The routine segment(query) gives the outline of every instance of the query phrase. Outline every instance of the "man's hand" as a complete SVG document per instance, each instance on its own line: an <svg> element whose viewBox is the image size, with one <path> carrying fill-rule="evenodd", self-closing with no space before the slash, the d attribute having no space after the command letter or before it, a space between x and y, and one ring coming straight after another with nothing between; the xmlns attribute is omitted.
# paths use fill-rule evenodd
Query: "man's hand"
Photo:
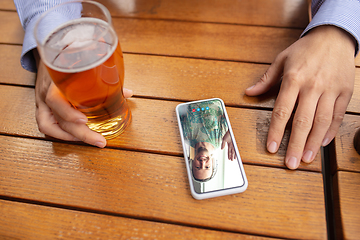
<svg viewBox="0 0 360 240"><path fill-rule="evenodd" d="M40 132L41 132L52 137L68 141L81 141L102 148L106 146L106 139L100 134L90 130L86 124L88 120L86 116L78 110L74 109L61 93L52 81L44 64L40 61L38 65L38 71L35 89L36 105L36 119ZM132 91L130 90L124 89L124 97L132 97Z"/></svg>
<svg viewBox="0 0 360 240"><path fill-rule="evenodd" d="M280 90L273 109L267 142L267 150L272 153L277 152L284 133L285 127L293 112L296 108L292 124L292 129L284 163L291 169L296 169L299 165L301 160L308 163L313 161L321 145L326 146L335 137L343 118L352 95L355 75L354 53L355 49L355 40L345 31L334 26L320 26L310 31L307 35L300 39L278 55L275 60L260 80L253 86L247 89L245 93L249 96L256 96L266 92L282 78Z"/></svg>
<svg viewBox="0 0 360 240"><path fill-rule="evenodd" d="M230 135L229 131L227 131L222 140L221 150L222 149L224 149L227 142L228 148L228 159L232 161L235 159L236 159L236 154L234 146Z"/></svg>

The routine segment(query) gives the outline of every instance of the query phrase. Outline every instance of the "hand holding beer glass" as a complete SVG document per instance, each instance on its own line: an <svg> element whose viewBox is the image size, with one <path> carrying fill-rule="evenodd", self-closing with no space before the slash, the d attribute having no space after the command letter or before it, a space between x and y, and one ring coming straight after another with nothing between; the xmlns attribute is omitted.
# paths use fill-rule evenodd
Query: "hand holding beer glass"
<svg viewBox="0 0 360 240"><path fill-rule="evenodd" d="M121 134L131 121L131 114L123 94L124 72L124 66L122 53L117 36L111 24L111 17L107 9L99 3L91 1L74 1L61 4L49 10L42 15L35 26L35 37L39 54L55 84L72 106L86 115L88 119L87 125L91 129L101 134L108 140Z"/></svg>

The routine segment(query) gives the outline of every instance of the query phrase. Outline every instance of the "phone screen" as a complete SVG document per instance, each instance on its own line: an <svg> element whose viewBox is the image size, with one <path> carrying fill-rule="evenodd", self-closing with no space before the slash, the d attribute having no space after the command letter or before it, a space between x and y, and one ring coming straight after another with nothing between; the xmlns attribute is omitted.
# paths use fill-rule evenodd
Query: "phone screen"
<svg viewBox="0 0 360 240"><path fill-rule="evenodd" d="M243 169L241 161L224 105L221 99L211 99L181 104L177 107L177 111L185 158L188 170L192 183L193 190L198 194L220 191L220 190L244 187L246 179Z"/></svg>

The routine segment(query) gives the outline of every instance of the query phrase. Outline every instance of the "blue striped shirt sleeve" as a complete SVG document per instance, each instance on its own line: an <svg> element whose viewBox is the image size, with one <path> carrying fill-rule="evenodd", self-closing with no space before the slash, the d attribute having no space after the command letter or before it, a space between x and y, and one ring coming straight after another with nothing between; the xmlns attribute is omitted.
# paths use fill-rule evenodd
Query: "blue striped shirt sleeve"
<svg viewBox="0 0 360 240"><path fill-rule="evenodd" d="M313 0L311 8L312 10L312 20L304 31L301 35L301 37L307 33L312 29L318 26L325 25L331 25L336 26L343 29L353 36L356 41L355 56L358 54L360 45L360 0Z"/></svg>
<svg viewBox="0 0 360 240"><path fill-rule="evenodd" d="M70 1L68 0L14 0L14 1L20 21L23 27L25 32L22 51L20 61L23 68L29 71L36 72L36 64L31 51L37 46L34 36L34 28L36 23L38 19L41 15L43 13L50 8L54 6L63 2Z"/></svg>

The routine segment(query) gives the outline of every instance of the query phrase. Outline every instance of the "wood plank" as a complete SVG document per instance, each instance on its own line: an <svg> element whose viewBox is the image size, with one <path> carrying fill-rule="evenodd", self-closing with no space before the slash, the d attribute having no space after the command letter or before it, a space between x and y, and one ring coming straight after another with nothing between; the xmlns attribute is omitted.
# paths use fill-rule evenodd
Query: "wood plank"
<svg viewBox="0 0 360 240"><path fill-rule="evenodd" d="M237 25L202 23L156 20L121 18L113 19L113 24L119 36L119 40L122 46L123 52L129 52L162 55L169 55L185 57L220 59L240 61L261 62L271 63L278 53L297 40L302 30ZM23 31L20 25L18 17L15 12L0 12L0 20L6 23L0 26L0 30L4 32L10 32L10 35L0 35L0 42L6 43L21 44L23 40Z"/></svg>
<svg viewBox="0 0 360 240"><path fill-rule="evenodd" d="M98 0L102 3L110 10L112 16L149 18L154 19L171 19L191 21L226 23L285 27L305 28L308 23L308 5L306 0L281 0L269 1L263 0L235 1L227 0L223 1L209 0L210 1L202 0L196 2L189 0L173 0L161 1L155 0L127 1L121 2L114 0Z"/></svg>
<svg viewBox="0 0 360 240"><path fill-rule="evenodd" d="M354 115L346 114L334 141L330 146L331 154L330 154L332 166L332 172L334 173L337 171L347 171L360 172L360 156L355 150L353 142L355 134L360 128L360 116Z"/></svg>
<svg viewBox="0 0 360 240"><path fill-rule="evenodd" d="M156 98L158 97L167 99L187 101L194 99L217 97L222 98L228 105L241 106L243 105L260 107L272 107L276 96L275 91L260 97L248 97L244 95L245 89L257 81L267 69L268 65L264 64L250 64L235 62L205 60L155 56L131 54L124 54L125 64L125 81L126 87L133 89L137 96ZM35 75L21 68L19 59L21 52L21 46L0 45L0 61L9 63L10 64L0 66L1 75L0 82L8 84L18 84L30 86L34 86L35 80ZM203 89L205 84L207 90L202 92L200 95L198 90Z"/></svg>
<svg viewBox="0 0 360 240"><path fill-rule="evenodd" d="M222 59L238 61L263 62L270 63L274 60L275 56L292 43L296 41L300 35L301 30L250 26L245 26L230 24L215 24L195 22L182 22L167 20L128 19L114 18L113 20L116 30L120 37L120 42L122 45L123 51L141 53L209 58ZM0 36L0 43L22 44L24 34L16 12L0 11L0 20L3 24L0 27L0 31L9 33ZM267 16L269 12L266 4L273 4L273 2L264 1L262 5L268 13L261 16ZM257 5L258 3L240 1L239 4L252 4ZM289 2L285 4L289 6L293 4L297 6L297 2ZM357 66L360 66L360 57L357 57L356 62ZM208 14L212 16L228 16L228 14L216 15ZM109 0L108 5L113 8L113 3ZM170 1L173 9L177 5ZM217 48L208 48L208 46L217 46ZM222 11L226 11L219 8L213 8ZM142 11L135 13L141 15ZM277 4L275 9L280 9ZM232 6L229 10L234 11ZM291 7L297 11L299 9ZM164 10L164 12L169 12L169 10ZM257 19L267 19L265 18L256 18ZM254 7L251 9L259 9Z"/></svg>
<svg viewBox="0 0 360 240"><path fill-rule="evenodd" d="M125 68L125 82L128 88L133 89L136 95L154 98L158 97L168 99L186 101L216 97L222 98L227 105L240 106L273 107L276 96L276 90L259 97L247 97L245 94L245 89L257 82L267 69L269 65L263 64L254 64L235 62L194 59L153 56L147 56L132 54L124 54Z"/></svg>
<svg viewBox="0 0 360 240"><path fill-rule="evenodd" d="M236 25L220 24L185 22L156 20L138 19L120 19L114 19L113 23L117 33L124 52L143 53L150 54L200 58L255 62L266 63L271 63L278 53L297 40L302 30Z"/></svg>
<svg viewBox="0 0 360 240"><path fill-rule="evenodd" d="M267 69L269 65L265 64L253 64L249 63L180 58L130 54L124 54L125 64L125 81L126 87L133 89L137 96L156 98L162 98L174 100L188 101L198 99L217 97L222 98L228 106L245 106L272 108L276 99L277 89L275 88L270 92L259 97L247 97L244 93L246 88L255 83ZM17 84L33 86L35 81L35 75L22 69L19 61L21 50L21 46L0 45L0 61L9 63L0 67L2 73L0 77L0 83ZM348 107L348 111L353 112L359 112L358 106L360 105L360 86L360 68L356 68L356 76L353 96ZM201 89L207 90L198 94Z"/></svg>
<svg viewBox="0 0 360 240"><path fill-rule="evenodd" d="M30 86L35 86L35 80L36 74L30 72L23 69L20 62L21 50L21 46L7 45L0 45L0 62L5 64L0 64L0 83L13 84L25 85Z"/></svg>
<svg viewBox="0 0 360 240"><path fill-rule="evenodd" d="M355 173L349 172L339 171L335 174L333 183L335 190L334 194L335 196L335 214L337 226L336 225L337 235L337 239L358 239L360 235L360 210L359 206L360 198L360 173Z"/></svg>
<svg viewBox="0 0 360 240"><path fill-rule="evenodd" d="M258 97L249 97L245 95L245 89L257 82L269 66L266 64L257 64L237 62L194 59L188 59L168 57L152 56L147 56L131 54L124 54L125 68L125 81L128 88L133 89L136 95L148 97L158 97L186 101L217 97L222 98L227 105L236 106L245 106L271 108L273 107L277 96L278 88L274 87L271 91ZM359 106L360 106L360 89L360 68L357 68L355 78L354 93L348 107L348 111L353 112L360 112Z"/></svg>
<svg viewBox="0 0 360 240"><path fill-rule="evenodd" d="M107 146L111 147L162 153L177 155L182 155L182 150L177 122L175 112L175 106L181 102L163 101L137 98L133 98L128 100L133 116L132 123L124 133L119 137L109 141ZM267 132L269 127L270 111L253 110L229 107L227 109L240 152L244 162L263 165L276 166L285 168L284 162L284 158L290 131L287 131L279 150L277 154L271 154L267 152L266 147ZM0 85L0 109L3 114L0 115L0 132L6 134L42 138L45 136L39 132L37 126L35 119L35 110L34 89ZM319 153L312 164L301 163L300 169L305 169L313 171L321 171L321 157Z"/></svg>
<svg viewBox="0 0 360 240"><path fill-rule="evenodd" d="M65 238L78 239L165 239L172 239L240 239L269 239L267 238L248 235L231 233L181 226L172 224L160 223L115 216L77 211L51 207L8 201L0 200L0 214L7 217L0 218L0 239L28 239L28 240Z"/></svg>
<svg viewBox="0 0 360 240"><path fill-rule="evenodd" d="M22 44L24 36L24 31L21 25L20 21L16 12L10 11L0 11L0 22L3 24L0 24L0 32L3 33L7 33L5 34L1 34L0 37L0 43L1 43Z"/></svg>
<svg viewBox="0 0 360 240"><path fill-rule="evenodd" d="M245 106L272 108L274 104L277 92L276 87L272 91L259 97L247 97L244 93L246 88L255 83L267 69L269 65L265 64L256 64L236 62L191 59L131 54L124 54L125 64L125 81L126 87L133 89L137 96L156 98L162 98L174 100L188 101L198 99L217 97L222 98L227 105L236 106ZM35 75L22 69L19 61L21 50L21 46L0 45L0 61L9 63L10 64L0 66L1 75L0 79L0 83L28 85L33 87ZM348 107L348 112L359 112L358 106L360 105L360 86L360 68L357 68L354 89L354 93ZM201 89L207 90L198 94Z"/></svg>
<svg viewBox="0 0 360 240"><path fill-rule="evenodd" d="M0 195L10 197L27 199L78 208L84 208L163 222L177 223L193 226L266 236L301 239L326 239L326 225L322 173L287 170L283 169L246 165L245 169L249 182L249 187L244 193L201 201L193 199L190 194L183 158L171 156L110 149L102 149L38 140L0 136L1 149L0 182Z"/></svg>
<svg viewBox="0 0 360 240"><path fill-rule="evenodd" d="M283 27L305 28L308 23L308 12L306 0L275 0L270 2L266 0L255 0L234 2L230 0L221 1L211 0L206 1L204 0L194 2L190 0L165 0L161 1L155 0L129 1L103 0L97 0L108 8L113 17L128 17L177 20L208 22L233 23L237 24L260 25ZM0 4L0 9L9 10L16 10L13 0L2 0Z"/></svg>
<svg viewBox="0 0 360 240"><path fill-rule="evenodd" d="M134 90L136 96L186 101L216 97L222 98L228 106L244 106L272 108L276 99L277 89L275 88L270 92L259 97L247 97L244 93L246 88L250 86L256 82L268 68L268 64L256 64L236 62L191 59L131 54L124 54L125 64L125 81L126 87ZM0 45L0 61L9 63L10 64L0 66L1 75L0 80L1 83L26 85L33 86L35 81L35 75L22 69L19 60L21 50L21 46ZM360 105L360 86L360 68L356 68L356 76L353 96L348 107L348 111L353 112L359 112L358 106ZM206 88L206 92L201 90Z"/></svg>
<svg viewBox="0 0 360 240"><path fill-rule="evenodd" d="M360 102L360 69L358 66L355 70L355 76L354 89L353 93L352 98L347 109L348 112L356 113L360 113L360 108L359 110ZM359 59L360 59L360 57L356 58Z"/></svg>
<svg viewBox="0 0 360 240"><path fill-rule="evenodd" d="M0 10L12 10L16 11L15 4L14 5L14 0L2 0L0 3Z"/></svg>

